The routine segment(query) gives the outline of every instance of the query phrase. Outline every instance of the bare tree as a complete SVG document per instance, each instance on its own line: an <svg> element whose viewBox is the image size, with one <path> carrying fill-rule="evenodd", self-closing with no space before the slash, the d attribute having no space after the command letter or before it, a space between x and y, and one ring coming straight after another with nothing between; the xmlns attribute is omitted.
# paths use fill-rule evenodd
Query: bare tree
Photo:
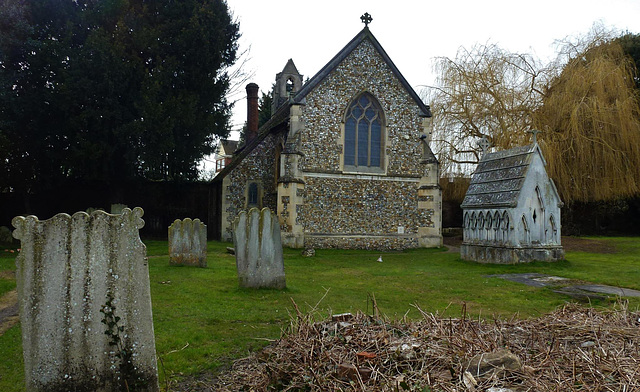
<svg viewBox="0 0 640 392"><path fill-rule="evenodd" d="M479 159L481 152L478 142L484 136L497 148L502 149L523 143L526 136L525 131L531 129L533 120L532 114L542 104L542 90L547 70L540 65L538 60L527 54L513 53L505 51L494 44L474 46L471 50L460 48L454 60L445 57L437 59L435 68L439 75L437 79L437 87L429 87L427 100L431 103L434 115L434 130L432 136L432 148L441 161L443 172L447 176L472 170Z"/></svg>
<svg viewBox="0 0 640 392"><path fill-rule="evenodd" d="M548 163L548 172L555 182L565 202L611 200L640 194L640 118L639 95L635 85L636 65L624 51L618 39L620 35L596 25L588 34L560 43L556 61L544 67L530 55L506 52L495 45L480 45L468 50L460 48L455 60L440 58L437 63L438 86L430 89L427 98L433 108L434 120L432 147L441 162L443 176L452 178L472 172L480 156L479 138L486 137L497 150L531 143L526 132L534 128L542 131L538 138Z"/></svg>

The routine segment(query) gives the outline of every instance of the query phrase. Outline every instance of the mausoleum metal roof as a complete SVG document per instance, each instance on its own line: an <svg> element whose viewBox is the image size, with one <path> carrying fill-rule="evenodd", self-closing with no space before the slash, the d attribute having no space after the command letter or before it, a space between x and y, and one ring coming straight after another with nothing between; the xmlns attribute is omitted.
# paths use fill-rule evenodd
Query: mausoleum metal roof
<svg viewBox="0 0 640 392"><path fill-rule="evenodd" d="M483 155L472 177L470 185L461 206L463 208L512 207L516 207L519 194L523 187L528 170L532 162L533 156L539 146L535 143L533 144Z"/></svg>

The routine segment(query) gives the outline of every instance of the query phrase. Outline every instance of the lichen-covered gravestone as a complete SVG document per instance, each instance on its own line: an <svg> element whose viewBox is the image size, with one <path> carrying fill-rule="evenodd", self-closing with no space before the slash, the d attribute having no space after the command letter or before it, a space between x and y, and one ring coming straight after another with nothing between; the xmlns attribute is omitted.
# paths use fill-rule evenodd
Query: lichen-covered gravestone
<svg viewBox="0 0 640 392"><path fill-rule="evenodd" d="M281 289L286 288L280 227L277 216L267 208L260 210L253 208L248 212L242 211L233 223L233 234L239 283L241 287L254 288L270 288Z"/></svg>
<svg viewBox="0 0 640 392"><path fill-rule="evenodd" d="M187 218L183 220L176 219L168 229L170 264L175 265L193 265L202 267L206 267L207 263L206 259L207 255L207 226L198 219L193 220Z"/></svg>
<svg viewBox="0 0 640 392"><path fill-rule="evenodd" d="M159 391L146 249L139 236L139 230L144 225L142 208L126 209L120 215L112 215L99 210L92 213L78 212L73 215L59 214L48 220L41 221L35 216L13 218L14 237L21 241L21 251L16 260L16 270L25 371L26 391L41 392L75 391L79 392L136 391Z"/></svg>

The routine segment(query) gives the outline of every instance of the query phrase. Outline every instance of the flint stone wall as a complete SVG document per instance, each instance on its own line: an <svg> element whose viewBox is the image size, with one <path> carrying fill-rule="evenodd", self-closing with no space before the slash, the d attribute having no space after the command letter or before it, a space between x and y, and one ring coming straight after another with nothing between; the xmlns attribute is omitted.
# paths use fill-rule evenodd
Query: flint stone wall
<svg viewBox="0 0 640 392"><path fill-rule="evenodd" d="M279 139L276 135L270 134L247 156L240 162L236 168L227 175L223 181L224 193L224 198L222 202L222 240L232 240L232 224L241 211L246 210L247 187L249 182L256 182L262 185L262 196L260 208L268 208L273 211L277 211L277 202L276 197L277 193L275 173L276 169L276 149Z"/></svg>
<svg viewBox="0 0 640 392"><path fill-rule="evenodd" d="M371 93L379 102L384 112L386 140L384 148L388 161L386 167L386 176L405 176L422 177L425 168L420 164L422 156L422 146L419 137L422 133L422 118L418 115L419 108L383 59L370 42L365 40L321 83L307 95L306 101L300 121L305 124L301 137L301 152L305 155L301 160L302 171L338 173L342 173L341 158L343 151L342 123L347 108L354 98L364 91Z"/></svg>
<svg viewBox="0 0 640 392"><path fill-rule="evenodd" d="M193 220L189 218L182 220L176 219L168 230L170 265L187 265L203 267L207 267L207 228L205 224L198 219Z"/></svg>
<svg viewBox="0 0 640 392"><path fill-rule="evenodd" d="M134 370L129 374L128 385L137 384L136 391L159 391L146 249L139 236L139 230L144 225L142 208L126 209L119 215L111 215L99 210L92 213L59 214L48 220L41 221L35 216L13 218L14 237L20 240L22 249L16 260L16 271L25 371L26 390L30 392L89 391L103 392L123 390L122 363L109 344L110 338L105 333L107 326L102 320L108 297L112 297L112 309L123 329L119 334L125 349L132 354L131 361Z"/></svg>
<svg viewBox="0 0 640 392"><path fill-rule="evenodd" d="M262 205L280 213L283 235L289 246L323 248L404 249L419 247L430 241L431 247L441 244L440 224L441 204L439 199L432 208L420 208L419 188L429 174L429 164L421 163L423 150L419 135L428 132L428 123L419 115L420 109L394 73L370 42L366 40L306 96L304 105L291 106L288 135L272 133L231 172L225 178L223 184L223 239L231 239L230 224L246 206L246 190L248 181L259 179L263 187ZM342 167L344 114L349 104L363 91L371 93L380 103L385 116L384 173L373 174L345 172ZM278 191L275 178L278 146L284 141L286 145L283 151ZM437 174L432 185L437 187Z"/></svg>
<svg viewBox="0 0 640 392"><path fill-rule="evenodd" d="M396 76L369 41L364 41L321 83L307 96L300 120L305 125L300 134L302 156L300 163L302 171L309 174L305 176L304 204L298 207L297 221L304 226L304 246L317 248L366 249L394 250L419 247L418 227L435 227L434 209L418 209L418 190L420 178L425 175L425 165L421 164L422 148L419 137L424 130L418 107ZM364 91L370 92L379 102L385 114L385 175L350 174L343 171L341 158L343 151L343 120L346 109L352 100Z"/></svg>
<svg viewBox="0 0 640 392"><path fill-rule="evenodd" d="M308 177L305 187L305 204L299 208L298 219L304 221L305 233L305 246L317 248L364 249L395 250L419 247L417 236L419 227L433 227L432 217L434 213L434 209L418 209L418 182L397 181L328 178L316 178Z"/></svg>
<svg viewBox="0 0 640 392"><path fill-rule="evenodd" d="M277 216L267 208L260 210L253 208L248 212L242 211L233 222L233 235L239 281L240 287L253 288L269 288L282 289L286 287L280 227Z"/></svg>

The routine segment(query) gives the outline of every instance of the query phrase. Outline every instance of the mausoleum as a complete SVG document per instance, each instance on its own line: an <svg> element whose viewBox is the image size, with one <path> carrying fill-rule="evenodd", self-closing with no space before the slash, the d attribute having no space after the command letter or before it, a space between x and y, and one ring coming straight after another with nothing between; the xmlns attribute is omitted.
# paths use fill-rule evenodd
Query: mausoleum
<svg viewBox="0 0 640 392"><path fill-rule="evenodd" d="M554 183L548 176L545 168L546 163L535 137L535 130L533 144L502 151L484 154L479 162L461 206L463 210L463 243L461 247L461 257L466 260L488 263L517 263L537 260L546 261L556 261L564 258L564 252L561 246L561 227L560 213L562 204Z"/></svg>

